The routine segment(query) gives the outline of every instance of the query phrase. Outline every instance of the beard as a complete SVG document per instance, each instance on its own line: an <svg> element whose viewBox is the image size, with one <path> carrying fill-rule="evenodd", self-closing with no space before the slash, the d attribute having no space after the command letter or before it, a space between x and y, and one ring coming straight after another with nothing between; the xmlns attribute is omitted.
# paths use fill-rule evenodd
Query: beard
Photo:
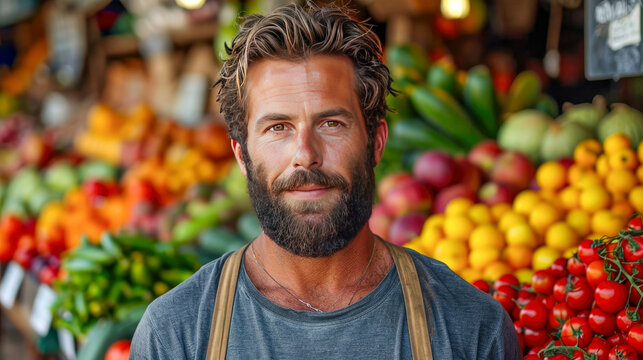
<svg viewBox="0 0 643 360"><path fill-rule="evenodd" d="M247 169L248 189L251 201L263 230L279 246L293 254L304 257L320 257L329 256L346 247L357 235L367 222L371 214L375 187L374 173L365 156L356 160L351 166L351 184L339 174L328 174L317 168L309 170L297 170L286 178L277 178L273 183L272 188L268 187L264 167L260 164L254 167L248 156L244 154ZM339 192L339 196L334 196L330 199L298 200L288 202L284 201L283 193L305 185L317 185L330 188Z"/></svg>

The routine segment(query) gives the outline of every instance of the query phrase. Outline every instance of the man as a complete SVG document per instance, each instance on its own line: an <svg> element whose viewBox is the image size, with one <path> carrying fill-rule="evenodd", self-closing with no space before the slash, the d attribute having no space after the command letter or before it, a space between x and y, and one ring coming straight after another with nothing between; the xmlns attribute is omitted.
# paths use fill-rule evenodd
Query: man
<svg viewBox="0 0 643 360"><path fill-rule="evenodd" d="M248 180L248 190L264 232L246 248L205 265L195 275L150 305L134 336L130 359L200 359L209 358L252 359L405 359L434 357L438 359L520 359L520 349L513 325L501 305L457 276L441 263L410 250L393 247L372 235L367 223L372 208L374 189L373 167L380 161L388 135L385 97L390 91L391 78L382 61L381 44L370 30L335 7L305 9L292 5L280 8L268 16L249 15L233 41L221 73L219 99L237 161ZM238 270L238 275L228 275L231 268Z"/></svg>

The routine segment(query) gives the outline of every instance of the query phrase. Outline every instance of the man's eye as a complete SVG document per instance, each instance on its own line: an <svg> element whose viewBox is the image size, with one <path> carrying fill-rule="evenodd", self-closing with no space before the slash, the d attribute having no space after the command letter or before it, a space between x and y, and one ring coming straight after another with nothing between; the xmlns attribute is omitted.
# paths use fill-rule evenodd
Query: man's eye
<svg viewBox="0 0 643 360"><path fill-rule="evenodd" d="M284 124L275 124L277 125L273 125L270 129L272 131L284 131L285 129L285 128Z"/></svg>
<svg viewBox="0 0 643 360"><path fill-rule="evenodd" d="M327 126L332 128L337 127L341 125L341 123L337 121L327 121L326 124Z"/></svg>

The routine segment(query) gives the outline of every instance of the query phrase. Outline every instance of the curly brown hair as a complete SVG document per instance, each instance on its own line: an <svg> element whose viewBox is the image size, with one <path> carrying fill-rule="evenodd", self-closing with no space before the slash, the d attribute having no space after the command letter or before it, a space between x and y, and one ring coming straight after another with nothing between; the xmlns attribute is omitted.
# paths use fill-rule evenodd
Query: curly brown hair
<svg viewBox="0 0 643 360"><path fill-rule="evenodd" d="M281 7L268 15L253 14L246 17L230 46L226 45L227 57L220 71L220 77L215 86L220 86L217 99L231 138L239 142L245 153L247 136L247 114L245 100L245 83L248 67L255 61L265 58L301 61L312 55L344 55L351 59L355 69L356 89L369 138L369 150L372 154L374 137L380 119L384 118L388 109L385 99L391 91L391 79L389 71L382 61L383 55L380 39L364 23L356 20L344 9L331 5L320 8L309 2L304 7L293 4Z"/></svg>

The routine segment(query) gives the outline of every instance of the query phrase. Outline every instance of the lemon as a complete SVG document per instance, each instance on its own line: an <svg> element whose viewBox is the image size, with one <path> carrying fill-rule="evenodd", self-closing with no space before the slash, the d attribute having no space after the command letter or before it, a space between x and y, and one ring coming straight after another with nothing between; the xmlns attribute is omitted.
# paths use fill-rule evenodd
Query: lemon
<svg viewBox="0 0 643 360"><path fill-rule="evenodd" d="M581 178L587 173L594 173L593 169L585 168L578 164L572 164L568 170L567 171L567 182L571 185L576 185Z"/></svg>
<svg viewBox="0 0 643 360"><path fill-rule="evenodd" d="M450 201L447 205L444 212L447 217L458 215L465 215L469 209L474 204L472 200L467 198L457 198Z"/></svg>
<svg viewBox="0 0 643 360"><path fill-rule="evenodd" d="M585 172L573 185L581 190L593 187L598 187L602 185L602 180L600 176L596 173L592 172Z"/></svg>
<svg viewBox="0 0 643 360"><path fill-rule="evenodd" d="M638 180L635 174L631 171L627 169L622 168L613 170L608 174L605 180L605 185L609 192L613 194L627 194L638 184Z"/></svg>
<svg viewBox="0 0 643 360"><path fill-rule="evenodd" d="M505 233L505 237L507 245L512 246L526 246L531 248L535 248L538 243L537 236L529 225L525 222L522 222L509 227Z"/></svg>
<svg viewBox="0 0 643 360"><path fill-rule="evenodd" d="M490 209L487 205L482 203L478 203L470 207L468 211L468 215L471 220L478 225L485 224L489 224L493 222L492 214Z"/></svg>
<svg viewBox="0 0 643 360"><path fill-rule="evenodd" d="M608 191L603 187L599 185L588 187L581 191L580 198L580 208L590 213L593 213L599 210L608 208L611 204L611 197Z"/></svg>
<svg viewBox="0 0 643 360"><path fill-rule="evenodd" d="M579 209L574 209L569 212L566 216L565 220L570 227L573 228L576 233L577 234L582 237L586 236L591 230L591 217L588 213L583 210Z"/></svg>
<svg viewBox="0 0 643 360"><path fill-rule="evenodd" d="M547 246L541 246L534 251L532 259L532 268L534 271L547 269L552 265L555 260L561 257L561 253L557 250Z"/></svg>
<svg viewBox="0 0 643 360"><path fill-rule="evenodd" d="M500 259L501 255L501 251L499 249L491 248L485 248L481 249L472 250L469 254L469 265L474 269L478 270L482 270L490 264Z"/></svg>
<svg viewBox="0 0 643 360"><path fill-rule="evenodd" d="M426 251L428 256L432 256L436 246L439 241L444 238L444 234L442 230L436 227L425 227L422 231L420 238L422 245Z"/></svg>
<svg viewBox="0 0 643 360"><path fill-rule="evenodd" d="M609 173L610 170L608 158L606 154L602 154L598 157L596 165L596 172L601 178L605 178Z"/></svg>
<svg viewBox="0 0 643 360"><path fill-rule="evenodd" d="M579 237L571 226L565 222L561 221L553 224L548 228L545 237L545 244L550 247L562 252L568 249L573 247L577 247L579 242Z"/></svg>
<svg viewBox="0 0 643 360"><path fill-rule="evenodd" d="M560 201L562 205L565 210L569 210L576 209L580 207L580 195L581 191L577 188L569 186L560 191L559 196Z"/></svg>
<svg viewBox="0 0 643 360"><path fill-rule="evenodd" d="M444 224L444 232L446 237L454 240L467 243L467 242L476 224L465 215L453 215L446 218Z"/></svg>
<svg viewBox="0 0 643 360"><path fill-rule="evenodd" d="M499 279L502 275L509 274L513 272L512 268L509 265L502 261L497 261L490 264L484 269L483 276L483 280L490 281L495 281Z"/></svg>
<svg viewBox="0 0 643 360"><path fill-rule="evenodd" d="M618 150L632 148L631 140L628 136L621 132L617 132L612 134L605 139L603 143L603 148L605 153L609 155L617 151Z"/></svg>
<svg viewBox="0 0 643 360"><path fill-rule="evenodd" d="M620 149L611 154L608 155L608 161L610 169L623 169L634 170L639 165L636 153L632 149L628 148L626 149Z"/></svg>
<svg viewBox="0 0 643 360"><path fill-rule="evenodd" d="M509 210L502 215L498 223L498 227L502 232L506 232L509 228L517 224L522 223L527 223L527 219L524 215L516 213L512 210Z"/></svg>
<svg viewBox="0 0 643 360"><path fill-rule="evenodd" d="M503 215L507 212L511 210L511 205L507 203L498 203L491 206L491 211L492 217L495 222L498 222L502 216Z"/></svg>
<svg viewBox="0 0 643 360"><path fill-rule="evenodd" d="M531 283L534 271L532 269L528 268L522 268L524 269L519 269L514 272L514 274L518 279L520 283Z"/></svg>
<svg viewBox="0 0 643 360"><path fill-rule="evenodd" d="M619 232L624 226L628 218L623 218L618 215L613 213L609 210L599 210L592 216L591 223L591 228L593 233L602 235L611 236L616 236Z"/></svg>
<svg viewBox="0 0 643 360"><path fill-rule="evenodd" d="M567 171L565 167L560 163L556 161L547 161L539 166L536 172L536 181L540 188L542 189L554 191L558 190L562 188L566 185L567 181Z"/></svg>
<svg viewBox="0 0 643 360"><path fill-rule="evenodd" d="M434 253L434 258L445 263L449 268L455 272L458 272L467 267L467 255L468 251L466 245L461 242L448 239L444 239L437 244Z"/></svg>
<svg viewBox="0 0 643 360"><path fill-rule="evenodd" d="M629 203L633 206L636 211L640 213L643 213L643 184L642 186L638 186L632 189L628 196Z"/></svg>
<svg viewBox="0 0 643 360"><path fill-rule="evenodd" d="M503 250L503 259L508 265L514 269L518 269L530 267L533 255L532 248L527 246L517 245L512 246L510 245Z"/></svg>
<svg viewBox="0 0 643 360"><path fill-rule="evenodd" d="M480 225L473 230L469 239L469 248L472 250L487 248L493 248L501 250L505 245L505 240L503 235L501 231L493 225L489 224Z"/></svg>
<svg viewBox="0 0 643 360"><path fill-rule="evenodd" d="M544 201L539 203L534 207L529 215L529 223L534 231L539 235L544 235L549 227L554 223L558 221L562 218L562 214L556 207L549 203Z"/></svg>
<svg viewBox="0 0 643 360"><path fill-rule="evenodd" d="M444 224L445 216L444 214L433 214L426 220L423 226L423 229L429 227L433 227L437 228L442 229Z"/></svg>
<svg viewBox="0 0 643 360"><path fill-rule="evenodd" d="M477 280L482 278L482 276L481 272L472 268L469 267L462 269L459 274L459 276L463 278L466 282L472 283L476 281Z"/></svg>
<svg viewBox="0 0 643 360"><path fill-rule="evenodd" d="M517 213L527 215L531 212L535 205L539 203L541 199L537 192L530 190L524 190L515 197L513 204L513 210Z"/></svg>

